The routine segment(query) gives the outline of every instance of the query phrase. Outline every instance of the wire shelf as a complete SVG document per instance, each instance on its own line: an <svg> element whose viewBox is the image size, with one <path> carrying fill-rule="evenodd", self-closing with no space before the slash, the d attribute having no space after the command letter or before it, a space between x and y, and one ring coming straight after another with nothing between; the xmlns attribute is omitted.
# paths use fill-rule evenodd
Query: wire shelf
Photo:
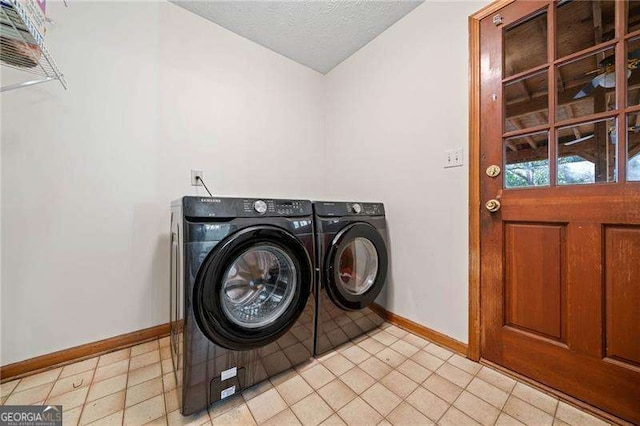
<svg viewBox="0 0 640 426"><path fill-rule="evenodd" d="M54 80L58 80L66 90L67 85L63 75L45 46L41 35L30 19L28 15L18 0L0 0L0 60L3 65L43 77L42 79L29 81L2 87L0 91L5 91Z"/></svg>

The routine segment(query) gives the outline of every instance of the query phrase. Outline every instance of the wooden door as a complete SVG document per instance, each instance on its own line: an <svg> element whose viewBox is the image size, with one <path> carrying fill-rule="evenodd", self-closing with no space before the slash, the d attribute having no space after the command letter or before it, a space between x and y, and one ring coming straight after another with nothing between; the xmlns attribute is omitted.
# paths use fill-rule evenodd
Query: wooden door
<svg viewBox="0 0 640 426"><path fill-rule="evenodd" d="M640 4L612 1L516 1L480 23L481 111L481 350L482 357L632 422L640 423L640 65Z"/></svg>

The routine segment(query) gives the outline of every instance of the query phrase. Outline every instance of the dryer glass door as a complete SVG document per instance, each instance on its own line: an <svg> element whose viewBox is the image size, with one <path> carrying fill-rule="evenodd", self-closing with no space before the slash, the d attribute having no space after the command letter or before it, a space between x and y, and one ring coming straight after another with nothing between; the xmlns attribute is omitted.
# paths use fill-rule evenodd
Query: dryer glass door
<svg viewBox="0 0 640 426"><path fill-rule="evenodd" d="M337 234L328 250L325 260L324 273L327 291L334 303L346 310L357 310L365 308L374 301L385 285L388 265L387 247L383 238L376 228L367 223L359 222L345 227Z"/></svg>

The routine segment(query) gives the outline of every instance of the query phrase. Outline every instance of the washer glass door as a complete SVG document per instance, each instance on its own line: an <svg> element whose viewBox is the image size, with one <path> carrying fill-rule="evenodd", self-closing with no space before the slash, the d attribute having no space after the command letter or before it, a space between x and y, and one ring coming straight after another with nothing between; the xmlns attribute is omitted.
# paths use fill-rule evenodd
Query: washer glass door
<svg viewBox="0 0 640 426"><path fill-rule="evenodd" d="M250 248L237 256L230 264L222 278L221 292L220 297L224 314L232 322L241 327L250 329L268 326L278 319L287 309L292 302L297 285L297 274L295 264L291 257L281 249L273 245L262 244Z"/></svg>

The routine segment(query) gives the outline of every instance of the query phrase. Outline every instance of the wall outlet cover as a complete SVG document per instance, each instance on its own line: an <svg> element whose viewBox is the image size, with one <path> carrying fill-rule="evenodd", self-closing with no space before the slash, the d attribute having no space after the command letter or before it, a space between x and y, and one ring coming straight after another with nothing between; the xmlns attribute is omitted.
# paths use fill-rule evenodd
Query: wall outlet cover
<svg viewBox="0 0 640 426"><path fill-rule="evenodd" d="M202 182L203 181L199 180L203 178L203 172L200 170L191 170L191 185L194 186L202 186ZM199 177L200 179L197 178Z"/></svg>
<svg viewBox="0 0 640 426"><path fill-rule="evenodd" d="M449 150L445 151L444 168L459 167L463 165L463 148L455 148L457 149Z"/></svg>

